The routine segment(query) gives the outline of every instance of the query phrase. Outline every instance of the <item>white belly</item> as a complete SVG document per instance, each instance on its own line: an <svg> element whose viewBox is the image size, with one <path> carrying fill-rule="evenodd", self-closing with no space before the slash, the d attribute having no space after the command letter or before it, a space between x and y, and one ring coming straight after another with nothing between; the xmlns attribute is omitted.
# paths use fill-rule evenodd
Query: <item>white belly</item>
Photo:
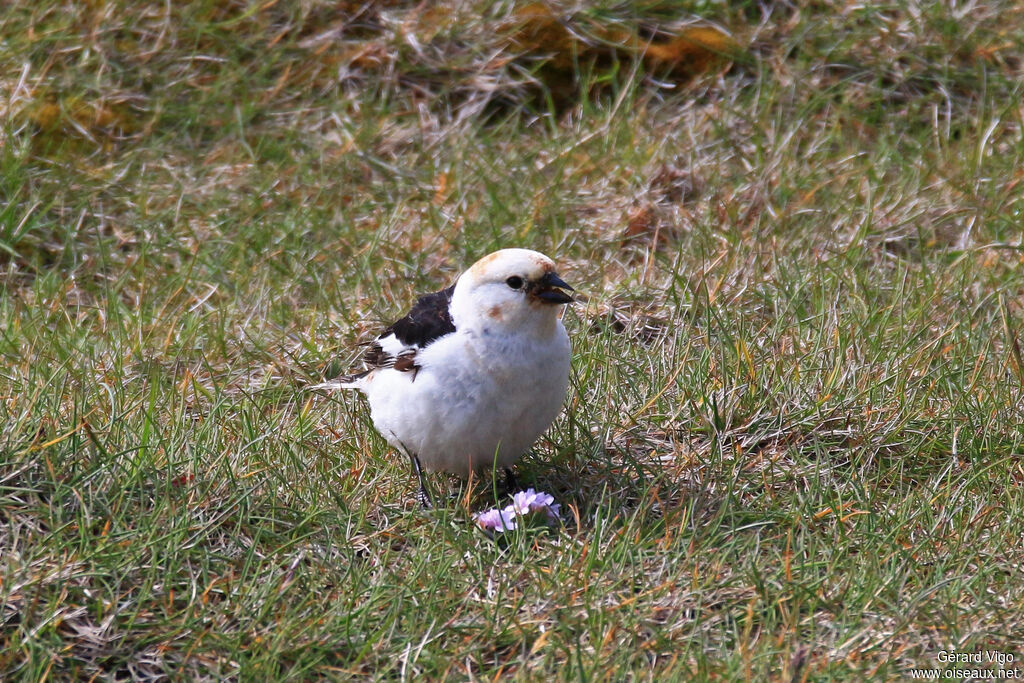
<svg viewBox="0 0 1024 683"><path fill-rule="evenodd" d="M570 344L564 328L558 323L556 338L544 344L507 346L493 340L453 337L441 340L420 352L421 369L417 372L377 371L364 385L375 427L395 447L418 456L425 469L447 471L464 476L473 470L511 466L551 424L565 400L570 364Z"/></svg>

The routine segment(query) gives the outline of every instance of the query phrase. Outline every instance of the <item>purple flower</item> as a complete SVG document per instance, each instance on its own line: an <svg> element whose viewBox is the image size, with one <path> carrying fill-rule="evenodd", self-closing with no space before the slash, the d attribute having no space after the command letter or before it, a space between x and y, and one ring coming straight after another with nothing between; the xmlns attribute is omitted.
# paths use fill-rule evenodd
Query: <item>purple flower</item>
<svg viewBox="0 0 1024 683"><path fill-rule="evenodd" d="M516 529L519 523L517 518L528 516L542 511L551 522L559 520L560 505L554 502L553 496L543 492L538 492L531 488L515 493L511 504L500 510L496 508L474 515L475 520L482 528L497 532L508 531Z"/></svg>
<svg viewBox="0 0 1024 683"><path fill-rule="evenodd" d="M513 497L513 503L505 510L512 509L517 515L524 515L532 512L536 512L546 508L552 504L554 500L552 495L542 492L537 492L532 488L515 493Z"/></svg>
<svg viewBox="0 0 1024 683"><path fill-rule="evenodd" d="M479 513L474 516L476 522L483 528L488 530L497 532L510 531L516 529L515 513L508 510L510 509L500 510L495 508L485 512Z"/></svg>

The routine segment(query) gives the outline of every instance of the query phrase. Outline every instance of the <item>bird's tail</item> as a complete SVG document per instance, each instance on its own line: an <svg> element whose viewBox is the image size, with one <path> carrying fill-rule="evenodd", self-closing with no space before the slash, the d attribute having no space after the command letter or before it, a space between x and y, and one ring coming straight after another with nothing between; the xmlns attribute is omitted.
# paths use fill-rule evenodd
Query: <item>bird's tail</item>
<svg viewBox="0 0 1024 683"><path fill-rule="evenodd" d="M307 389L312 390L316 390L333 391L343 389L353 389L359 387L362 379L369 374L370 371L341 376L326 382L308 386Z"/></svg>

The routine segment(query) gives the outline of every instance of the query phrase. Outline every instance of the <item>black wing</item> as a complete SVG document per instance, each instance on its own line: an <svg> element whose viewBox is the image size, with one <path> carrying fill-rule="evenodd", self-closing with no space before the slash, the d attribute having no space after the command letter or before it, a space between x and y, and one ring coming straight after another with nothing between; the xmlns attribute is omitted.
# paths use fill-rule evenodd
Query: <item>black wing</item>
<svg viewBox="0 0 1024 683"><path fill-rule="evenodd" d="M417 301L408 314L385 329L375 341L371 342L363 358L365 364L372 369L390 367L400 371L413 371L418 370L415 360L416 353L437 339L455 331L455 327L450 314L450 304L454 289L453 285L441 291L419 297Z"/></svg>
<svg viewBox="0 0 1024 683"><path fill-rule="evenodd" d="M456 331L450 313L450 305L455 286L454 285L435 293L421 296L408 314L386 329L378 338L383 338L392 333L403 345L424 348L438 338Z"/></svg>

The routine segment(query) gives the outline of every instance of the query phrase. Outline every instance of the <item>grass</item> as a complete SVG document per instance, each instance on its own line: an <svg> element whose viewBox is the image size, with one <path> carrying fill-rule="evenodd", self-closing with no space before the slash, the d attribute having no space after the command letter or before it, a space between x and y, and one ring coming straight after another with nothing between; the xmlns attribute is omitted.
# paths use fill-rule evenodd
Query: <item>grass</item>
<svg viewBox="0 0 1024 683"><path fill-rule="evenodd" d="M1024 409L1019 331L1024 314L1024 87L1021 78L1024 17L1016 3L892 5L701 4L556 9L568 21L662 28L698 15L729 29L746 51L729 69L670 84L629 61L578 63L572 103L551 96L534 57L511 59L502 32L519 16L516 4L461 6L436 14L406 3L42 3L14 3L0 19L0 671L3 679L556 678L571 679L894 680L917 668L978 668L939 661L940 651L1010 653L1018 661L983 667L1020 671L1024 602ZM565 316L574 344L573 383L564 414L520 466L520 479L554 494L566 512L564 528L518 532L497 543L473 528L469 513L490 503L482 493L425 514L417 508L407 467L371 429L364 404L351 395L324 397L305 388L355 364L354 344L490 250L515 244L548 252L584 297Z"/></svg>

